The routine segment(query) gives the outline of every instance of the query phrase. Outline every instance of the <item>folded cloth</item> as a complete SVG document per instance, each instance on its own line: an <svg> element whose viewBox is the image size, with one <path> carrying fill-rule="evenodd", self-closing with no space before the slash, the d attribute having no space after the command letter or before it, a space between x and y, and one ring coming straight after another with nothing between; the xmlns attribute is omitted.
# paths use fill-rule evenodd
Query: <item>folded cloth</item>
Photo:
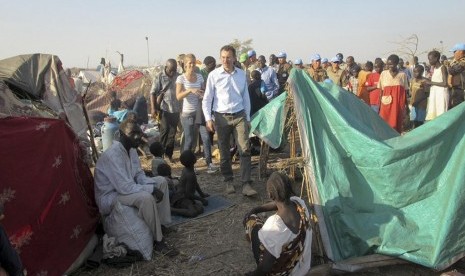
<svg viewBox="0 0 465 276"><path fill-rule="evenodd" d="M116 238L114 237L109 237L106 233L103 237L103 259L107 259L115 257L121 257L126 255L127 253L127 249L122 245L117 244L116 242Z"/></svg>

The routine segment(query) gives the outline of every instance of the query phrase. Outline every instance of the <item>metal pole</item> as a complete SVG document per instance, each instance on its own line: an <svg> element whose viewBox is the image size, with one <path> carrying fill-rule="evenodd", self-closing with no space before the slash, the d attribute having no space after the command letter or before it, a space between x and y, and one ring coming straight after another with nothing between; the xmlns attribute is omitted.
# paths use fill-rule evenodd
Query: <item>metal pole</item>
<svg viewBox="0 0 465 276"><path fill-rule="evenodd" d="M150 67L150 63L149 52L149 47L148 36L146 36L145 39L146 39L147 47L147 51L148 63L148 67Z"/></svg>

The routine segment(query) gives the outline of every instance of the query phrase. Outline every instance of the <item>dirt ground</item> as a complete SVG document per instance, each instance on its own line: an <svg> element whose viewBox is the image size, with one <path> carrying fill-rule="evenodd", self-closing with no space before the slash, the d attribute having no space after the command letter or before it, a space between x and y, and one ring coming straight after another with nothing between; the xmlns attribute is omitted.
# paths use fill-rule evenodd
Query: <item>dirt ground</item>
<svg viewBox="0 0 465 276"><path fill-rule="evenodd" d="M234 165L236 193L231 195L224 195L224 184L220 173L206 174L206 167L203 160L199 160L196 166L198 170L198 180L202 189L212 195L221 194L236 204L232 207L203 218L191 220L183 224L176 226L177 232L169 234L166 238L169 243L174 245L180 252L178 256L171 258L154 254L153 260L134 263L130 268L118 269L102 264L97 268L91 270L84 268L79 269L73 276L82 276L95 275L108 276L129 275L133 276L168 275L241 275L255 268L254 260L242 226L242 220L245 213L255 206L266 202L264 180L258 180L258 156L252 156L252 177L254 181L253 187L258 190L258 196L251 198L243 196L240 190L239 163L235 161ZM412 264L406 264L374 268L362 272L339 274L340 275L358 275L369 276L373 275L426 276L440 275L442 273ZM285 151L280 153L270 153L269 172L276 170L276 164L279 159L288 158L289 154ZM331 272L323 266L315 266L308 275L333 275L337 272ZM172 165L173 169L173 175L181 175L181 163L177 162ZM293 187L298 195L300 192L300 181ZM142 166L149 166L150 162L142 158ZM456 266L457 271L465 272L464 270ZM454 267L447 270L452 271Z"/></svg>

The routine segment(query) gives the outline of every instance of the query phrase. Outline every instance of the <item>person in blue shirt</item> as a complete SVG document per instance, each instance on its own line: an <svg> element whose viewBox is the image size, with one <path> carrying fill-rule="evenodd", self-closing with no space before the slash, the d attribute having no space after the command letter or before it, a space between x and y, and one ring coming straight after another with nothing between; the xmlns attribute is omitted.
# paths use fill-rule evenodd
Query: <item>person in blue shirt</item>
<svg viewBox="0 0 465 276"><path fill-rule="evenodd" d="M263 81L265 89L264 93L269 101L278 95L279 84L275 70L266 65L266 60L264 56L260 55L258 58L258 66L257 70L261 73L261 78Z"/></svg>

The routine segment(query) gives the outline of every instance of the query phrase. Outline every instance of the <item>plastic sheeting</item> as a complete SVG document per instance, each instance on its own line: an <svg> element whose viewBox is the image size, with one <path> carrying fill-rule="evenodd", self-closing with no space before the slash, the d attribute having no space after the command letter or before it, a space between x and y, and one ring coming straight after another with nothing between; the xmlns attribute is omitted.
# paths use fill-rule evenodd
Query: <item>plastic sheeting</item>
<svg viewBox="0 0 465 276"><path fill-rule="evenodd" d="M286 118L288 109L284 106L287 98L287 93L282 93L257 112L251 119L251 129L250 133L252 133L256 135L271 147L276 149L282 144Z"/></svg>
<svg viewBox="0 0 465 276"><path fill-rule="evenodd" d="M90 144L87 134L87 126L78 94L71 86L69 81L62 67L62 62L57 56L45 54L32 54L30 55L21 55L2 60L0 60L0 79L9 85L11 89L21 94L25 98L30 99L40 100L58 115L62 114L66 115L67 120L74 131L85 145Z"/></svg>
<svg viewBox="0 0 465 276"><path fill-rule="evenodd" d="M335 261L376 253L394 256L431 268L443 269L464 256L465 246L465 140L465 104L460 105L432 121L401 136L387 125L380 117L354 95L332 84L321 85L313 81L302 70L293 70L289 80L294 99L295 110L300 133L303 153L307 160L305 172L309 177L321 234L328 257Z"/></svg>

